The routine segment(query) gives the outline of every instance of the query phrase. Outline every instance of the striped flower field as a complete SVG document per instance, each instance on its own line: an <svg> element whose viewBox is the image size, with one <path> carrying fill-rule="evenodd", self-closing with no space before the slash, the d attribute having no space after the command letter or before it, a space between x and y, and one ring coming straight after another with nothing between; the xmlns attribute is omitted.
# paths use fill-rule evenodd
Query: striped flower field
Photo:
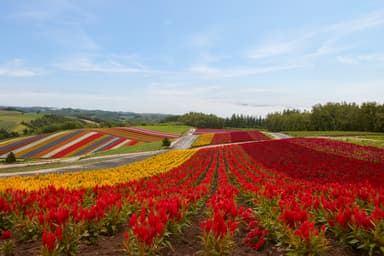
<svg viewBox="0 0 384 256"><path fill-rule="evenodd" d="M17 158L58 158L75 156L79 156L91 153L104 151L117 148L124 146L130 146L142 142L148 142L159 141L166 137L169 138L178 138L179 134L168 133L149 130L141 128L129 127L117 127L115 128L109 128L87 129L65 131L39 135L6 141L0 143L0 157L4 157L10 152L14 152Z"/></svg>
<svg viewBox="0 0 384 256"><path fill-rule="evenodd" d="M306 256L353 256L384 255L384 151L325 139L289 139L260 141L187 150L174 150L128 165L110 169L18 177L0 178L0 249L0 254L10 248L11 255L34 255L51 256L55 255L162 256L178 255L227 256L235 255Z"/></svg>
<svg viewBox="0 0 384 256"><path fill-rule="evenodd" d="M250 141L260 141L270 139L266 135L261 132L256 130L250 131L229 130L223 129L197 129L194 133L194 135L200 135L195 141L192 146L195 147L210 145L215 145L219 144L232 143Z"/></svg>

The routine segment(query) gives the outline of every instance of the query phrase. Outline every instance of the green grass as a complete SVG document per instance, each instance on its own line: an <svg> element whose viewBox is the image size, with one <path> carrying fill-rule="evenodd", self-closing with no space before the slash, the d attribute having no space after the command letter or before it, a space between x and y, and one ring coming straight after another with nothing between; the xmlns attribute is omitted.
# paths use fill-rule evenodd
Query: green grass
<svg viewBox="0 0 384 256"><path fill-rule="evenodd" d="M372 132L367 132L347 131L282 131L282 133L295 137L308 137L325 136L334 137L355 136L377 136L381 137L384 136L384 133Z"/></svg>
<svg viewBox="0 0 384 256"><path fill-rule="evenodd" d="M341 141L350 143L365 146L371 146L380 148L384 148L384 141L382 140L369 140L358 138L359 137L353 138L349 137L347 138L336 138L336 139Z"/></svg>
<svg viewBox="0 0 384 256"><path fill-rule="evenodd" d="M180 134L184 134L185 133L191 128L190 126L180 125L173 125L165 124L163 125L153 125L137 126L135 127L157 131L164 132Z"/></svg>
<svg viewBox="0 0 384 256"><path fill-rule="evenodd" d="M357 137L365 139L378 140L384 140L384 136L378 136L372 135L374 136L359 136Z"/></svg>
<svg viewBox="0 0 384 256"><path fill-rule="evenodd" d="M0 129L5 129L8 131L13 131L21 133L23 132L23 129L28 128L20 123L25 122L29 122L33 120L43 116L43 114L33 113L23 113L15 111L10 111L0 110Z"/></svg>
<svg viewBox="0 0 384 256"><path fill-rule="evenodd" d="M145 143L141 143L131 146L123 146L119 148L102 152L95 153L88 156L87 157L103 156L110 155L123 154L130 153L134 153L159 150L162 148L162 141L157 141L155 142Z"/></svg>

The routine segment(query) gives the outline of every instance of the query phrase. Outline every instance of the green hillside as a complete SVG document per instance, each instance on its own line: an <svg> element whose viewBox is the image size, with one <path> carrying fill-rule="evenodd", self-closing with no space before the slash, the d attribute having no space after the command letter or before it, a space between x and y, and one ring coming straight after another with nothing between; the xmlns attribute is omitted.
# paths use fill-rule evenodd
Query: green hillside
<svg viewBox="0 0 384 256"><path fill-rule="evenodd" d="M4 129L8 131L9 132L15 132L22 133L24 129L28 128L24 124L23 126L22 122L30 123L29 122L43 116L43 114L33 113L25 113L17 111L1 110L0 111L0 129Z"/></svg>

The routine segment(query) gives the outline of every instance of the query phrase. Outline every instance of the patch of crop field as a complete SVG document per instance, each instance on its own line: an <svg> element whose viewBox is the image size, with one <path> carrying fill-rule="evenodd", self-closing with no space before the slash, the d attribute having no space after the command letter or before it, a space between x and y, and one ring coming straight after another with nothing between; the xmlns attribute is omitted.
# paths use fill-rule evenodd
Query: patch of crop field
<svg viewBox="0 0 384 256"><path fill-rule="evenodd" d="M317 137L321 136L330 137L354 136L384 136L384 133L375 132L371 132L349 131L284 131L280 132L294 137Z"/></svg>
<svg viewBox="0 0 384 256"><path fill-rule="evenodd" d="M24 125L22 125L22 122L29 122L33 120L43 116L42 114L34 113L25 113L14 111L10 111L0 110L0 129L5 129L8 131L16 131L14 132L22 133L25 128L28 128Z"/></svg>
<svg viewBox="0 0 384 256"><path fill-rule="evenodd" d="M187 131L192 128L190 126L180 125L147 125L143 126L135 126L141 128L146 129L163 132L172 133L181 134L181 135L187 132Z"/></svg>
<svg viewBox="0 0 384 256"><path fill-rule="evenodd" d="M160 141L154 141L156 142L141 143L131 146L123 146L119 148L101 152L98 152L90 155L90 157L101 156L113 155L120 154L134 153L159 150L162 148L162 142Z"/></svg>

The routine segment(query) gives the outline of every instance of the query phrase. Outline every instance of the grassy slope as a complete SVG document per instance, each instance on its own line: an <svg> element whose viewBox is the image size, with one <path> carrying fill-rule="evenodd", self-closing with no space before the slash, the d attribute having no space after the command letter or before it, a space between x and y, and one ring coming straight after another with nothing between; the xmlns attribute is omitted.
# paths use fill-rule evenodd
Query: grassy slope
<svg viewBox="0 0 384 256"><path fill-rule="evenodd" d="M164 132L180 134L184 134L186 132L191 128L190 126L180 125L169 125L165 124L163 125L153 125L137 126L135 127L157 131Z"/></svg>
<svg viewBox="0 0 384 256"><path fill-rule="evenodd" d="M384 133L370 132L366 132L346 131L283 131L282 133L292 136L297 137L319 136L329 136L333 137L350 136L369 136L367 137L374 136L384 136Z"/></svg>
<svg viewBox="0 0 384 256"><path fill-rule="evenodd" d="M384 148L384 140L378 140L368 139L356 137L338 137L334 139L336 139L345 142L361 145L366 146L371 146L380 148Z"/></svg>
<svg viewBox="0 0 384 256"><path fill-rule="evenodd" d="M34 113L26 113L22 114L21 112L13 111L8 111L0 110L0 129L3 128L9 131L15 131L20 133L27 127L21 124L22 121L27 122L29 122L33 120L43 116L42 114Z"/></svg>
<svg viewBox="0 0 384 256"><path fill-rule="evenodd" d="M384 148L384 133L372 132L366 132L344 131L285 131L281 132L295 137L319 137L317 136L326 137L330 137L335 139L346 142L366 146L372 146L380 148Z"/></svg>

